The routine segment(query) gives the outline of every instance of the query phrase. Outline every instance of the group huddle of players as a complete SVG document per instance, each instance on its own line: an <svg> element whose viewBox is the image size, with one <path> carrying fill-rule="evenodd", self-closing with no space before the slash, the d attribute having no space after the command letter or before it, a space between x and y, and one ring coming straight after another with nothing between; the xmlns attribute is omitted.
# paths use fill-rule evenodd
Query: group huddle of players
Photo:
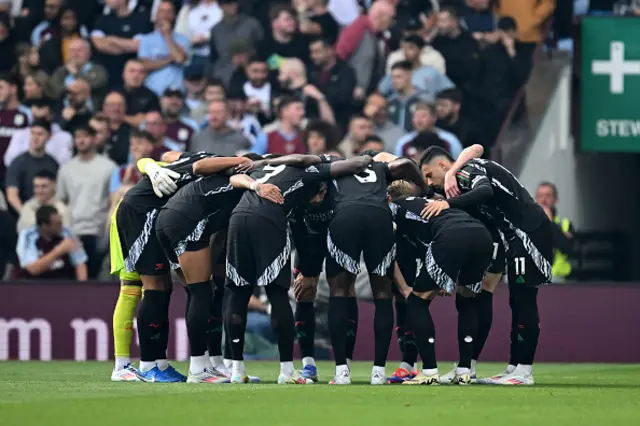
<svg viewBox="0 0 640 426"><path fill-rule="evenodd" d="M475 145L466 149L455 162L446 151L433 146L423 154L419 166L411 160L373 152L347 160L325 155L310 155L222 157L211 153L166 153L161 164L145 158L137 164L146 177L125 194L110 223L112 273L120 274L121 288L114 316L116 363L112 376L113 381L220 383L243 383L260 381L246 373L243 355L248 305L256 287L263 287L269 299L272 325L276 333L281 365L278 384L305 384L319 381L314 358L315 318L313 303L320 273L324 264L330 291L328 322L336 369L331 384L350 384L358 315L354 284L362 256L369 275L375 307L374 329L375 349L371 381L373 385L391 383L435 385L442 383L469 384L476 381L475 366L491 328L493 294L507 268L512 316L510 364L502 374L476 382L490 384L529 385L534 383L531 370L539 336L537 286L550 281L552 250L550 244L551 222L513 175L498 163L480 159L482 147ZM187 378L167 363L168 311L171 289L170 267L182 275L187 294L186 320L191 356ZM459 361L450 373L439 376L435 356L435 331L429 305L436 295L454 295L458 318ZM388 378L385 369L394 323L394 298L398 336L403 358L400 367ZM135 306L144 292L137 319L141 365L132 367L129 352ZM294 315L290 302L292 247L296 247L294 290L297 303ZM297 336L304 369L296 370L293 363L294 341ZM417 369L418 354L424 368Z"/></svg>

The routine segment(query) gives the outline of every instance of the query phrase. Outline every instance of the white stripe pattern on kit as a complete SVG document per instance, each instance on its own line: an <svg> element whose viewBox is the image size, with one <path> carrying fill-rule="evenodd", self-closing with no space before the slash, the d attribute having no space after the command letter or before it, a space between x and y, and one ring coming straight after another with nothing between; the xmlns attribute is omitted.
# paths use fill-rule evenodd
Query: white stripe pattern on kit
<svg viewBox="0 0 640 426"><path fill-rule="evenodd" d="M336 263L349 272L356 275L360 273L360 269L359 262L352 258L348 255L339 249L332 241L330 231L327 234L327 246L328 252L331 257ZM394 249L395 251L395 244Z"/></svg>
<svg viewBox="0 0 640 426"><path fill-rule="evenodd" d="M265 286L271 283L278 277L282 270L287 264L290 260L291 256L291 246L290 233L287 229L286 242L285 246L283 250L278 256L265 270L257 280L257 286Z"/></svg>
<svg viewBox="0 0 640 426"><path fill-rule="evenodd" d="M227 260L226 263L226 277L238 286L250 286L249 282L244 279L244 278L240 276L234 266Z"/></svg>
<svg viewBox="0 0 640 426"><path fill-rule="evenodd" d="M134 242L129 250L127 257L124 260L125 270L128 272L136 272L136 265L154 229L155 219L158 213L158 209L153 209L146 213L146 218L141 232Z"/></svg>
<svg viewBox="0 0 640 426"><path fill-rule="evenodd" d="M425 268L435 283L443 290L449 294L452 294L455 290L456 285L455 280L448 276L441 268L437 263L433 255L432 246L433 245L429 244L425 258Z"/></svg>
<svg viewBox="0 0 640 426"><path fill-rule="evenodd" d="M376 267L372 273L379 276L386 276L389 268L393 263L396 257L396 244L394 243L392 247L385 257L382 260L380 264Z"/></svg>
<svg viewBox="0 0 640 426"><path fill-rule="evenodd" d="M194 230L183 240L177 243L174 249L174 252L177 257L179 257L185 252L188 242L192 242L199 241L208 223L209 216L204 219L200 220L197 224Z"/></svg>
<svg viewBox="0 0 640 426"><path fill-rule="evenodd" d="M547 280L547 282L551 282L552 274L552 266L550 262L543 256L534 244L526 233L518 228L515 228L516 233L523 243L525 249L532 259L537 268L543 275Z"/></svg>

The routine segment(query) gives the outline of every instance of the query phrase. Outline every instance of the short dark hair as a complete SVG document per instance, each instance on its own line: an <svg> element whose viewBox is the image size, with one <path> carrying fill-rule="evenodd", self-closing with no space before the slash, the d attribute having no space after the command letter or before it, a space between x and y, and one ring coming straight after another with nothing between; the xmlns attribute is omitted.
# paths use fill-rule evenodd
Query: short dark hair
<svg viewBox="0 0 640 426"><path fill-rule="evenodd" d="M76 126L73 130L73 135L77 132L85 132L91 136L95 136L96 135L96 131L87 123L88 124L80 124Z"/></svg>
<svg viewBox="0 0 640 426"><path fill-rule="evenodd" d="M458 19L460 18L460 14L458 8L454 5L450 4L446 4L446 5L441 6L439 12L443 12L447 13L453 17L453 18Z"/></svg>
<svg viewBox="0 0 640 426"><path fill-rule="evenodd" d="M264 57L260 55L253 55L248 59L247 66L254 63L263 63L267 64L267 59Z"/></svg>
<svg viewBox="0 0 640 426"><path fill-rule="evenodd" d="M219 78L213 77L209 79L208 79L205 87L218 86L222 87L225 91L226 93L226 88L224 82Z"/></svg>
<svg viewBox="0 0 640 426"><path fill-rule="evenodd" d="M286 95L288 96L282 96L279 101L277 110L278 116L282 113L283 109L292 104L297 103L303 103L303 101L299 98L294 96L290 96Z"/></svg>
<svg viewBox="0 0 640 426"><path fill-rule="evenodd" d="M286 12L290 14L291 16L295 18L296 14L292 7L284 3L279 3L281 4L276 4L272 6L269 10L269 18L270 22L272 22L277 19L280 15L281 13Z"/></svg>
<svg viewBox="0 0 640 426"><path fill-rule="evenodd" d="M50 205L43 205L37 209L35 213L36 221L36 225L39 227L45 224L49 224L51 220L52 216L59 214L56 208Z"/></svg>
<svg viewBox="0 0 640 426"><path fill-rule="evenodd" d="M36 119L32 122L31 127L40 127L44 129L50 134L51 134L51 122L47 120L43 119L39 118L41 119Z"/></svg>
<svg viewBox="0 0 640 426"><path fill-rule="evenodd" d="M437 94L436 99L448 100L458 104L462 104L462 93L459 89L455 88L450 88L441 91Z"/></svg>
<svg viewBox="0 0 640 426"><path fill-rule="evenodd" d="M396 62L391 68L391 70L401 69L405 71L412 71L413 67L413 66L410 61L404 60L402 61Z"/></svg>
<svg viewBox="0 0 640 426"><path fill-rule="evenodd" d="M327 151L335 149L339 143L340 137L339 131L336 126L324 120L317 119L315 120L310 120L304 131L303 141L306 143L311 132L315 132L321 135L325 140L326 149Z"/></svg>
<svg viewBox="0 0 640 426"><path fill-rule="evenodd" d="M432 146L440 147L448 151L446 142L439 137L435 132L427 131L418 133L410 142L410 146L411 145L417 149L425 150Z"/></svg>
<svg viewBox="0 0 640 426"><path fill-rule="evenodd" d="M43 108L48 108L52 110L55 108L55 102L53 99L46 97L40 97L42 98L36 98L31 100L30 99L28 104L30 107Z"/></svg>
<svg viewBox="0 0 640 426"><path fill-rule="evenodd" d="M309 45L313 44L314 43L320 43L324 45L326 47L332 47L333 49L333 43L325 36L315 36L309 40Z"/></svg>
<svg viewBox="0 0 640 426"><path fill-rule="evenodd" d="M424 48L426 44L425 40L421 37L417 35L412 34L403 38L402 41L404 43L412 44L416 46L420 49Z"/></svg>
<svg viewBox="0 0 640 426"><path fill-rule="evenodd" d="M380 143L384 144L384 140L380 137L379 136L374 134L374 135L368 135L364 141L365 144L371 142L376 143Z"/></svg>
<svg viewBox="0 0 640 426"><path fill-rule="evenodd" d="M553 183L549 181L543 181L539 183L538 187L547 187L551 188L553 194L555 198L558 198L558 193L557 186Z"/></svg>
<svg viewBox="0 0 640 426"><path fill-rule="evenodd" d="M55 182L57 178L55 173L53 171L45 169L40 170L35 173L34 178L42 178L50 180Z"/></svg>
<svg viewBox="0 0 640 426"><path fill-rule="evenodd" d="M454 160L450 153L444 148L439 146L429 146L422 155L420 159L420 166L430 163L433 160L440 157L443 157L452 163Z"/></svg>
<svg viewBox="0 0 640 426"><path fill-rule="evenodd" d="M16 74L11 72L0 73L0 81L3 81L10 85L14 86L18 86L19 84L19 80Z"/></svg>
<svg viewBox="0 0 640 426"><path fill-rule="evenodd" d="M136 138L143 139L152 144L155 144L155 139L152 134L145 130L133 128L130 133L130 138Z"/></svg>

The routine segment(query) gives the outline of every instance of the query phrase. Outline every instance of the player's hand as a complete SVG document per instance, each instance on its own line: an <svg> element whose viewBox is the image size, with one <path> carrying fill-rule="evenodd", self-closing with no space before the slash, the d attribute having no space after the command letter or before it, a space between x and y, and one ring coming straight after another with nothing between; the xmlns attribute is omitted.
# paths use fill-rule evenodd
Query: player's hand
<svg viewBox="0 0 640 426"><path fill-rule="evenodd" d="M82 243L77 238L73 237L68 237L61 241L57 246L61 253L66 254L82 249Z"/></svg>
<svg viewBox="0 0 640 426"><path fill-rule="evenodd" d="M413 290L411 287L407 286L405 287L403 287L400 291L403 297L406 299L412 294Z"/></svg>
<svg viewBox="0 0 640 426"><path fill-rule="evenodd" d="M251 171L255 168L255 164L254 163L251 159L245 157L240 161L242 161L237 167L236 165L235 171L238 173L247 173Z"/></svg>
<svg viewBox="0 0 640 426"><path fill-rule="evenodd" d="M449 205L447 201L432 201L427 203L421 213L421 217L424 219L429 219L433 217L437 216L443 211L449 208Z"/></svg>
<svg viewBox="0 0 640 426"><path fill-rule="evenodd" d="M303 93L307 96L308 96L318 101L322 101L325 97L323 93L315 86L311 84L307 84L303 89Z"/></svg>
<svg viewBox="0 0 640 426"><path fill-rule="evenodd" d="M272 184L258 183L255 188L255 192L261 197L271 201L277 204L284 204L284 198L281 193L280 189L276 186Z"/></svg>
<svg viewBox="0 0 640 426"><path fill-rule="evenodd" d="M149 177L153 186L153 190L157 197L161 198L165 195L169 196L176 192L178 188L175 181L182 176L174 171L161 167L155 163L150 163L145 168L145 172Z"/></svg>
<svg viewBox="0 0 640 426"><path fill-rule="evenodd" d="M453 172L453 168L446 173L445 178L445 183L444 187L447 198L452 198L460 195L460 191L458 185L457 186L456 172Z"/></svg>
<svg viewBox="0 0 640 426"><path fill-rule="evenodd" d="M319 277L304 277L301 273L296 276L294 283L294 295L297 301L300 300L311 300L315 299Z"/></svg>
<svg viewBox="0 0 640 426"><path fill-rule="evenodd" d="M75 109L72 107L68 106L64 108L62 112L62 118L67 121L71 120L75 115L76 113Z"/></svg>

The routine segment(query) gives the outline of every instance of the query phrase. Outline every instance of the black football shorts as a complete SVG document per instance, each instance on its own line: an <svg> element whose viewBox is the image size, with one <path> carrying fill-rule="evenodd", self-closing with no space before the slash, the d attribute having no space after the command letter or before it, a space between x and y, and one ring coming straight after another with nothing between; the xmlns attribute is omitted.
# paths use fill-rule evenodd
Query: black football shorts
<svg viewBox="0 0 640 426"><path fill-rule="evenodd" d="M537 286L551 282L552 275L553 248L552 243L553 225L550 221L545 219L543 223L532 231L526 233L520 229L516 229L515 236L508 241L507 261L508 279L510 285L516 285Z"/></svg>

